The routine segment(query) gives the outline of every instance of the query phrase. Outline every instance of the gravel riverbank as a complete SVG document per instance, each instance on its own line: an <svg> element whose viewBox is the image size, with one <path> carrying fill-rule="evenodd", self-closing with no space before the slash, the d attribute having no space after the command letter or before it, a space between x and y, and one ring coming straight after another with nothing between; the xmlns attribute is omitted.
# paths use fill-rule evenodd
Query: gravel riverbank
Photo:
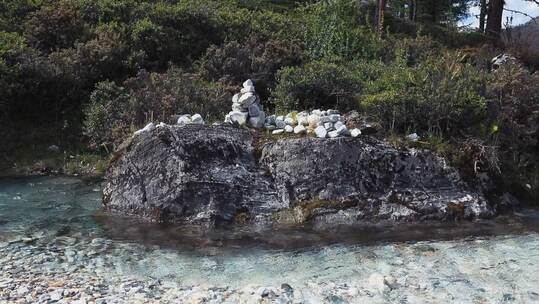
<svg viewBox="0 0 539 304"><path fill-rule="evenodd" d="M349 246L337 245L298 251L257 251L240 254L189 254L153 246L149 247L99 238L91 239L79 239L75 237L57 237L52 240L33 238L22 238L0 243L0 303L507 303L539 303L539 234L450 241L385 244L366 246Z"/></svg>

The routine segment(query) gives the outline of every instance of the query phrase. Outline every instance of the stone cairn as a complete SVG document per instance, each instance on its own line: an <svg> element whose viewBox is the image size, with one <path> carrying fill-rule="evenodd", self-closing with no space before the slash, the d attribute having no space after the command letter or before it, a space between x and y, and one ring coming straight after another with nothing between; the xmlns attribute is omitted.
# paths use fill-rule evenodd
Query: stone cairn
<svg viewBox="0 0 539 304"><path fill-rule="evenodd" d="M345 118L336 110L318 110L298 112L292 112L284 116L271 115L266 117L255 89L253 82L249 79L243 83L243 87L239 93L234 95L232 99L232 111L227 114L225 118L225 123L230 123L242 126L246 125L250 127L259 129L264 128L269 131L274 135L286 133L303 134L310 134L314 133L318 138L332 138L346 136L358 137L362 132L358 129L349 130L345 124Z"/></svg>
<svg viewBox="0 0 539 304"><path fill-rule="evenodd" d="M265 123L266 117L260 102L259 96L257 94L253 82L249 79L243 83L243 87L240 92L234 95L232 99L232 111L227 114L225 118L225 122L235 124L242 126L247 125L253 128L263 128Z"/></svg>
<svg viewBox="0 0 539 304"><path fill-rule="evenodd" d="M235 124L241 126L247 126L258 129L264 128L275 135L286 133L303 134L313 134L319 138L332 138L349 136L356 137L362 134L361 130L356 128L349 130L346 125L345 117L341 115L339 111L330 109L326 110L321 110L317 109L312 111L292 112L284 116L271 115L267 117L260 103L260 99L256 92L253 82L249 79L243 83L243 87L240 92L234 95L232 99L232 110L225 116L225 123ZM199 114L185 114L177 116L177 125L184 126L190 124L197 124L201 125L205 124L203 117ZM135 132L135 135L165 126L163 122L156 126L151 122L142 129Z"/></svg>

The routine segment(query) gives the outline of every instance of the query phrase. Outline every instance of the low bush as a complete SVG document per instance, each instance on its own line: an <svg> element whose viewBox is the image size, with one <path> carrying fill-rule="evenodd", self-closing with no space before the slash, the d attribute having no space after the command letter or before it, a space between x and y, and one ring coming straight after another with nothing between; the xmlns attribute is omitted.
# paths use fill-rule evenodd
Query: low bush
<svg viewBox="0 0 539 304"><path fill-rule="evenodd" d="M505 181L518 187L521 192L537 198L539 193L539 154L539 109L539 74L530 72L516 64L506 64L494 72L489 87L490 106L489 111L490 116L489 143L499 147L502 170L506 176Z"/></svg>
<svg viewBox="0 0 539 304"><path fill-rule="evenodd" d="M357 104L357 98L361 90L361 83L346 66L329 63L322 61L315 61L299 67L287 67L280 70L277 75L277 86L272 92L272 103L278 111L305 110L319 108L335 108L346 111L356 108Z"/></svg>
<svg viewBox="0 0 539 304"><path fill-rule="evenodd" d="M360 1L321 1L314 4L306 6L298 12L305 18L302 21L302 38L305 42L306 48L312 58L318 59L322 58L329 59L336 61L349 61L355 59L376 59L383 58L387 49L385 43L371 27L370 10L363 5Z"/></svg>
<svg viewBox="0 0 539 304"><path fill-rule="evenodd" d="M265 42L261 42L254 40L243 43L233 41L227 43L220 47L213 46L208 49L206 54L198 64L198 72L206 79L212 81L218 81L232 85L237 85L250 78L255 82L257 91L261 96L263 100L267 100L271 91L275 86L275 75L277 71L283 67L300 65L306 58L300 41L282 40L272 40Z"/></svg>
<svg viewBox="0 0 539 304"><path fill-rule="evenodd" d="M110 81L100 82L92 93L89 104L85 109L84 133L88 138L92 147L104 146L114 148L118 146L125 138L148 122L169 121L171 115L186 113L200 113L208 121L222 119L226 110L230 107L231 94L222 85L215 83L207 83L195 75L186 73L178 68L172 68L162 74L140 71L136 77L128 79L120 86Z"/></svg>
<svg viewBox="0 0 539 304"><path fill-rule="evenodd" d="M415 66L408 66L408 57L402 56L395 62L389 65L368 63L359 69L363 75L365 84L361 105L364 111L380 120L388 130L400 132L413 131L436 133L450 135L465 131L473 131L484 116L486 103L484 98L486 89L487 74L468 64L462 62L462 57L460 53L448 52L440 58L434 56L428 57Z"/></svg>

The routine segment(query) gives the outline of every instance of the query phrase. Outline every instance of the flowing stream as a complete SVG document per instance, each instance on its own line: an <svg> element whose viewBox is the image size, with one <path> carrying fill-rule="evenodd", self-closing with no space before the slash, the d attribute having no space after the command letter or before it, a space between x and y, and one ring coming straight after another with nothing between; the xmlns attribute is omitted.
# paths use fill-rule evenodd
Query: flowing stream
<svg viewBox="0 0 539 304"><path fill-rule="evenodd" d="M524 209L513 215L473 222L421 225L365 225L320 232L300 228L272 231L217 230L210 232L182 227L150 224L104 214L99 211L101 196L100 184L67 177L36 177L26 178L0 179L0 303L261 303L539 303L539 211L532 209Z"/></svg>

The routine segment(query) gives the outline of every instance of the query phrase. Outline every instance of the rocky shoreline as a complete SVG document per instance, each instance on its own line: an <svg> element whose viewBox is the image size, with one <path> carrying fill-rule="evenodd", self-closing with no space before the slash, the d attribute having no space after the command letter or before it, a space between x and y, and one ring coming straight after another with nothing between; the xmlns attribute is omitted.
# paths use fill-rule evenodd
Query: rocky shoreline
<svg viewBox="0 0 539 304"><path fill-rule="evenodd" d="M101 303L355 303L383 303L399 301L430 303L445 301L464 303L516 301L530 303L539 302L537 287L537 254L538 238L533 235L494 237L487 239L476 238L454 241L383 244L371 246L332 246L295 252L269 252L265 255L250 257L248 253L236 256L223 254L195 255L192 261L174 251L99 238L58 237L54 239L24 238L0 243L0 303ZM183 271L188 263L204 276L193 281L188 272ZM140 273L141 268L151 268L152 273ZM299 267L303 270L298 273L295 267ZM276 268L268 273L269 267Z"/></svg>

